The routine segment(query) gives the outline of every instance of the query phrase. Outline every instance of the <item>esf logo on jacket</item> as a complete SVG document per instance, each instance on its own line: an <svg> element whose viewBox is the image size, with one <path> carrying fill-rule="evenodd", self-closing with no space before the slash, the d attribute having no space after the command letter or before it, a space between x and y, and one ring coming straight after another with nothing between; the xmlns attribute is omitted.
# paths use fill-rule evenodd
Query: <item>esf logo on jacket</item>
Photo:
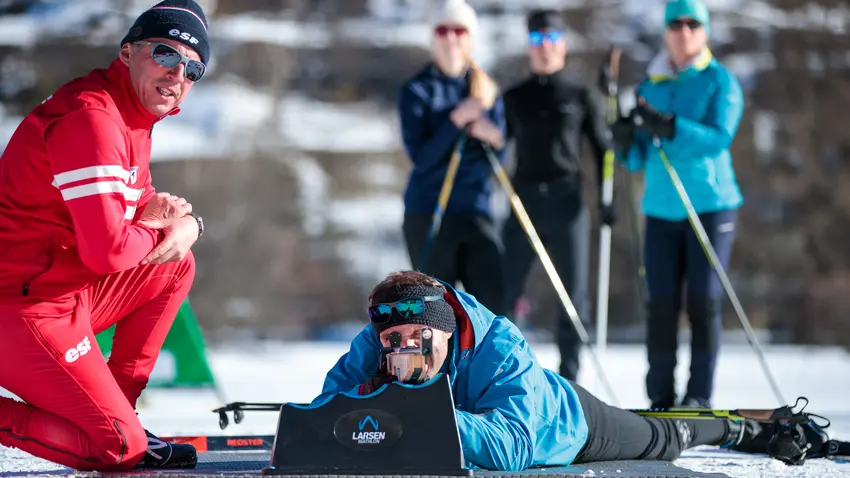
<svg viewBox="0 0 850 478"><path fill-rule="evenodd" d="M82 341L78 343L75 347L68 349L65 355L65 361L68 363L72 363L76 361L81 357L85 355L92 350L92 346L89 338L85 336Z"/></svg>

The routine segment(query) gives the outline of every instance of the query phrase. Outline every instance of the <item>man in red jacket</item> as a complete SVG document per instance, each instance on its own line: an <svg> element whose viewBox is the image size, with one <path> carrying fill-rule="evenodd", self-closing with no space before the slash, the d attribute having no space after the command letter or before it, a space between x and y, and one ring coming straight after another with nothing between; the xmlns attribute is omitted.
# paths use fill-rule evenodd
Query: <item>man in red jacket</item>
<svg viewBox="0 0 850 478"><path fill-rule="evenodd" d="M189 249L203 232L203 223L184 199L154 191L149 171L151 140L157 122L180 111L178 107L205 70L209 55L206 17L193 0L165 0L141 14L122 41L118 57L111 65L65 84L33 110L18 127L0 159L0 347L5 355L0 370L0 386L24 401L0 398L0 444L79 470L127 470L136 467L193 467L198 459L192 446L163 443L141 426L134 405L145 386L172 323L191 286L196 265ZM117 323L113 351L107 364L99 349L94 335Z"/></svg>

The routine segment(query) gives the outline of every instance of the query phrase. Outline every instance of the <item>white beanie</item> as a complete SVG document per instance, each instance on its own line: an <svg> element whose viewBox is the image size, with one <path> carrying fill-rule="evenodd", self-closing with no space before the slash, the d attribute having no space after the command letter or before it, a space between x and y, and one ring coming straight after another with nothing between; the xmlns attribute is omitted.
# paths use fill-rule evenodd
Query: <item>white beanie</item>
<svg viewBox="0 0 850 478"><path fill-rule="evenodd" d="M470 33L470 35L474 35L478 26L477 16L475 10L464 0L445 0L441 9L436 9L432 23L434 27L444 24L456 24L465 27Z"/></svg>

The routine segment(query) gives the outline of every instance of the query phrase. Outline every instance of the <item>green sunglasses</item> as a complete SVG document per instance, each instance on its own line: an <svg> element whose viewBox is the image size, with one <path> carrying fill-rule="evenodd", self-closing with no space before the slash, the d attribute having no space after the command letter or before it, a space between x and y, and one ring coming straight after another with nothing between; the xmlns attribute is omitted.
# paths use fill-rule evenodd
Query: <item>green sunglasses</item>
<svg viewBox="0 0 850 478"><path fill-rule="evenodd" d="M393 309L397 310L399 314L406 318L424 313L425 303L444 300L443 296L436 295L434 296L412 297L389 303L381 303L373 305L369 307L370 320L378 325L389 321Z"/></svg>

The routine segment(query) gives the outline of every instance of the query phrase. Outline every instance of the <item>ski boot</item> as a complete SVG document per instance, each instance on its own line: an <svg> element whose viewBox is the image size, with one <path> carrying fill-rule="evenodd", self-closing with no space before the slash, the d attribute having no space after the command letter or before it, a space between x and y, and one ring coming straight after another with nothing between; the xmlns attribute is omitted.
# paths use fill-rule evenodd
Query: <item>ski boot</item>
<svg viewBox="0 0 850 478"><path fill-rule="evenodd" d="M690 396L686 396L680 405L680 407L685 408L712 408L711 400L705 399Z"/></svg>
<svg viewBox="0 0 850 478"><path fill-rule="evenodd" d="M817 415L805 413L801 411L788 420L782 421L759 421L747 419L742 422L729 420L729 433L730 441L722 446L732 450L750 453L766 454L789 465L802 465L807 458L827 457L830 453L830 438L823 429L829 427L829 421ZM812 416L826 420L826 425L820 425L814 421Z"/></svg>
<svg viewBox="0 0 850 478"><path fill-rule="evenodd" d="M148 447L146 452L142 459L135 467L135 469L194 469L197 463L197 453L194 446L187 444L173 444L161 440L147 430L145 430L148 442Z"/></svg>
<svg viewBox="0 0 850 478"><path fill-rule="evenodd" d="M669 409L675 407L676 399L676 393L671 393L666 395L654 397L650 397L651 401L650 410L664 410Z"/></svg>

